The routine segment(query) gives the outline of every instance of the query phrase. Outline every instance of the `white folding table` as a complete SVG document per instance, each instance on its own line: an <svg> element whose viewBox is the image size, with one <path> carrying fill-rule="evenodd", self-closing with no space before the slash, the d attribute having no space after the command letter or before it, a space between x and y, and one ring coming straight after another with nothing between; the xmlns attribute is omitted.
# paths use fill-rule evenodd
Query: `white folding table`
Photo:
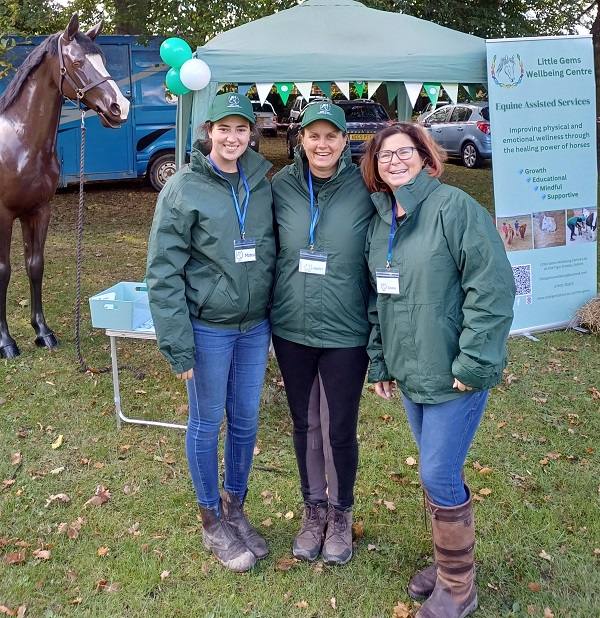
<svg viewBox="0 0 600 618"><path fill-rule="evenodd" d="M188 425L141 419L136 419L125 416L122 411L121 404L120 385L118 369L117 348L116 342L117 338L125 338L155 340L156 336L153 328L144 328L142 327L132 331L106 329L105 333L110 339L111 360L115 407L117 423L117 428L121 429L121 422L144 425L186 430Z"/></svg>

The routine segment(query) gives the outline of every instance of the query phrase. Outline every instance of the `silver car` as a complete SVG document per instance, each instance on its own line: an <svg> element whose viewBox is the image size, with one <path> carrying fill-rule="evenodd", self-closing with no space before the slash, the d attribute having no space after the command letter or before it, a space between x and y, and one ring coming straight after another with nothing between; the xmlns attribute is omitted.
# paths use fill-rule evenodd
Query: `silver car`
<svg viewBox="0 0 600 618"><path fill-rule="evenodd" d="M489 114L489 104L485 102L477 102L475 103L461 103L454 105L447 105L436 110L420 119L418 123L426 128L436 143L444 148L449 156L460 157L464 165L469 168L481 167L485 159L490 159L492 154Z"/></svg>
<svg viewBox="0 0 600 618"><path fill-rule="evenodd" d="M277 136L277 132L278 128L277 125L278 117L272 105L268 100L261 104L260 101L252 101L252 105L256 120L256 126L263 135Z"/></svg>

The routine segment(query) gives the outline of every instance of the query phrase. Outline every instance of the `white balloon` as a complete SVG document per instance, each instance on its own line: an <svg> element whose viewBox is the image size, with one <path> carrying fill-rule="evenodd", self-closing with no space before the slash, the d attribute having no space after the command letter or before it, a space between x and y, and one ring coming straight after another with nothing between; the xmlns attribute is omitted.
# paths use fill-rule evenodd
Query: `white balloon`
<svg viewBox="0 0 600 618"><path fill-rule="evenodd" d="M209 66L202 60L197 58L193 58L186 61L180 68L180 80L185 87L191 90L200 90L206 87L210 81L211 77L211 72Z"/></svg>

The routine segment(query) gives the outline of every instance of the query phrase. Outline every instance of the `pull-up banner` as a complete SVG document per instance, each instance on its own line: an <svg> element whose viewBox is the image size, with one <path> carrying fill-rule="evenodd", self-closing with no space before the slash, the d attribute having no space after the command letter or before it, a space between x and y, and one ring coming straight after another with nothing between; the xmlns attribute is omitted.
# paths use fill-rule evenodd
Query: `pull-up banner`
<svg viewBox="0 0 600 618"><path fill-rule="evenodd" d="M570 323L577 309L597 294L597 248L596 241L597 207L596 116L594 62L591 35L487 40L488 78L496 223L513 269L517 290L512 334L561 328Z"/></svg>

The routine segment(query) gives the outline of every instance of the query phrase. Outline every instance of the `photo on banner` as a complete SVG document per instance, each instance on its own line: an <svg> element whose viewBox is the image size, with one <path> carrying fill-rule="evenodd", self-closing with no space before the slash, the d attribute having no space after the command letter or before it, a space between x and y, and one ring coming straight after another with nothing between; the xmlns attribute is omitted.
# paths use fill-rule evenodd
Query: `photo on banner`
<svg viewBox="0 0 600 618"><path fill-rule="evenodd" d="M486 41L496 225L512 265L517 289L511 333L516 334L567 327L578 309L597 294L597 248L596 243L597 193L596 118L594 62L591 35L490 40Z"/></svg>

